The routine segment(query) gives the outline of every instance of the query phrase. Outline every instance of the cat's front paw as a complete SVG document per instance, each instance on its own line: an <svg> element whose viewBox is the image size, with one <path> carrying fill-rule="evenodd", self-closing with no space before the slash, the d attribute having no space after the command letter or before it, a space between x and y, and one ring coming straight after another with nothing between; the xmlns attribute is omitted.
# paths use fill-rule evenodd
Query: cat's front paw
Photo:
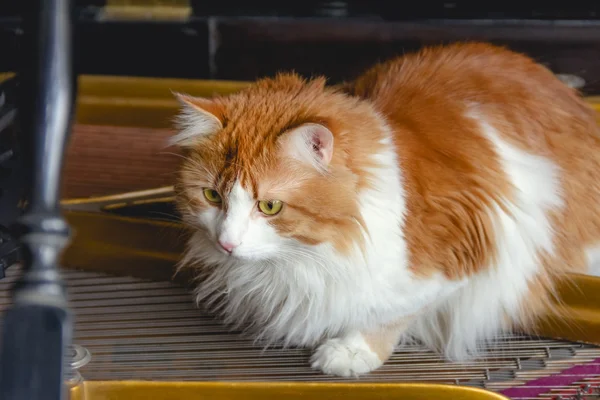
<svg viewBox="0 0 600 400"><path fill-rule="evenodd" d="M316 350L311 359L312 368L319 370L326 374L346 377L355 376L368 373L380 367L384 363L375 352L373 352L360 334L355 336L341 339L329 339Z"/></svg>

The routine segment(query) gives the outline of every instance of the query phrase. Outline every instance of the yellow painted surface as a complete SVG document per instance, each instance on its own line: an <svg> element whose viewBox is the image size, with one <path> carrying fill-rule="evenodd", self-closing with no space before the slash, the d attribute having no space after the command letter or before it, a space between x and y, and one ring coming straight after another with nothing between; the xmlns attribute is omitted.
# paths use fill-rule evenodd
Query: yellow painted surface
<svg viewBox="0 0 600 400"><path fill-rule="evenodd" d="M90 381L71 390L71 400L202 400L206 399L231 400L243 399L250 400L298 400L302 399L377 400L391 399L398 400L428 400L441 399L464 400L508 400L504 396L480 389L449 385L421 384L367 384L283 383L171 382L122 381Z"/></svg>
<svg viewBox="0 0 600 400"><path fill-rule="evenodd" d="M159 221L154 221L136 218L131 218L76 211L64 213L73 230L72 242L63 255L62 264L65 267L113 274L133 276L146 279L163 280L172 280L175 271L174 267L178 260L185 244L184 231L181 224Z"/></svg>
<svg viewBox="0 0 600 400"><path fill-rule="evenodd" d="M563 339L600 345L600 278L591 276L574 274L558 286L558 291L562 304L556 304L560 314L551 315L541 321L535 333L542 336L558 339Z"/></svg>
<svg viewBox="0 0 600 400"><path fill-rule="evenodd" d="M107 0L102 10L101 18L105 21L117 21L121 20L130 21L186 21L192 13L192 8L189 0Z"/></svg>

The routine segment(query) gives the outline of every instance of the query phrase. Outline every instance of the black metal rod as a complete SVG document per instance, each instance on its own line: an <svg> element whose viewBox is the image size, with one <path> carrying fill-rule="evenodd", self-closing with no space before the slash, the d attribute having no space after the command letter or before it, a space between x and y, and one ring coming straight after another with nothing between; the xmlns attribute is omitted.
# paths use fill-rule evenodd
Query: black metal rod
<svg viewBox="0 0 600 400"><path fill-rule="evenodd" d="M70 129L72 111L73 83L71 48L71 24L69 0L39 0L29 4L34 9L36 25L31 26L31 40L28 47L34 49L32 66L37 69L23 71L23 83L30 86L24 92L23 104L33 104L31 123L26 128L34 140L33 186L36 190L31 193L31 204L32 212L47 212L58 213L59 206L60 180L64 152ZM33 100L31 95L38 95ZM38 3L35 7L30 4ZM24 112L28 111L23 107Z"/></svg>
<svg viewBox="0 0 600 400"><path fill-rule="evenodd" d="M58 266L59 258L69 239L69 227L60 212L60 177L73 114L74 86L71 51L71 5L69 0L38 0L26 2L28 8L24 11L25 51L22 68L19 74L22 90L18 113L26 159L32 164L28 178L29 206L16 225L16 234L22 246L24 272L14 289L12 306L4 315L2 344L0 356L0 400L62 400L67 396L64 383L66 347L71 343L72 323Z"/></svg>

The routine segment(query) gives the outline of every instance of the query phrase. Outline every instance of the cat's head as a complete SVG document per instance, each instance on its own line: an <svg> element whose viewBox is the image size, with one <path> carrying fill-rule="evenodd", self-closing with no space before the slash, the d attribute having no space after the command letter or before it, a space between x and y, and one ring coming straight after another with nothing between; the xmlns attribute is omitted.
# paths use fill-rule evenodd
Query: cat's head
<svg viewBox="0 0 600 400"><path fill-rule="evenodd" d="M358 196L361 186L368 185L369 154L377 144L376 117L369 106L325 86L324 79L306 81L295 75L280 75L275 78L262 80L235 94L209 99L178 95L182 109L177 121L179 131L172 139L172 144L182 147L185 158L176 187L178 206L186 223L203 234L204 250L221 259L262 260L300 257L307 248L328 243L339 252L349 251L362 236ZM358 136L353 130L365 133Z"/></svg>

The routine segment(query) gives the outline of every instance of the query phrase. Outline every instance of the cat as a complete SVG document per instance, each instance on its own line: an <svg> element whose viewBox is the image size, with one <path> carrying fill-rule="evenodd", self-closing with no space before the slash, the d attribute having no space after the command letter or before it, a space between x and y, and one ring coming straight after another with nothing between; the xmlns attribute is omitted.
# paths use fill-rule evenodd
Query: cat
<svg viewBox="0 0 600 400"><path fill-rule="evenodd" d="M570 272L585 272L600 261L600 138L595 113L577 92L527 56L491 44L472 42L426 48L374 66L352 82L330 87L322 76L307 80L291 72L259 80L236 93L209 99L177 94L181 107L171 144L180 147L185 157L175 186L178 209L192 232L179 268L194 268L198 277L195 295L198 302L223 315L226 322L249 329L263 343L314 348L310 366L332 376L361 376L382 366L402 340L416 339L454 361L477 357L480 344L507 330L533 330L537 319L553 309L556 282Z"/></svg>

